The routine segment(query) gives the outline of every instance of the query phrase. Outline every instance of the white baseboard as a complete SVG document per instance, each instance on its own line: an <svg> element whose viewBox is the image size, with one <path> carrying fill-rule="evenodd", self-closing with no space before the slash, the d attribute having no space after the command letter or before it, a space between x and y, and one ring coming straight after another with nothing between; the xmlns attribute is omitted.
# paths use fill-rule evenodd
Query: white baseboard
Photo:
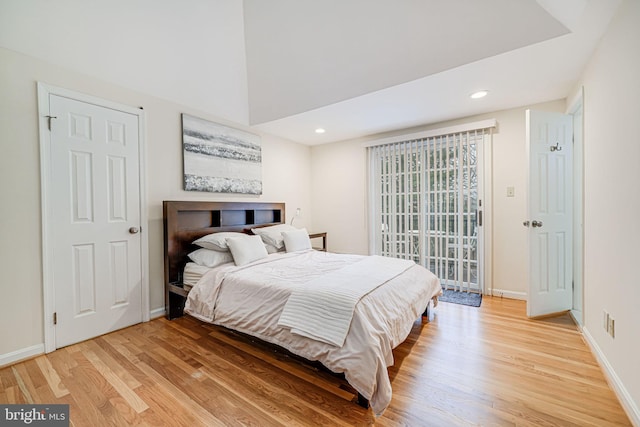
<svg viewBox="0 0 640 427"><path fill-rule="evenodd" d="M629 393L602 351L595 340L591 335L586 327L582 327L582 332L585 339L589 345L597 360L604 372L610 385L613 389L630 419L631 423L636 427L640 427L640 410L638 406L633 400Z"/></svg>
<svg viewBox="0 0 640 427"><path fill-rule="evenodd" d="M582 323L582 311L570 310L569 313L572 318L577 326L581 333L583 328Z"/></svg>
<svg viewBox="0 0 640 427"><path fill-rule="evenodd" d="M160 307L162 308L157 308L150 311L150 320L151 320L165 316L165 314L166 312L164 307Z"/></svg>
<svg viewBox="0 0 640 427"><path fill-rule="evenodd" d="M492 296L497 297L501 297L520 300L527 300L527 296L526 292L508 291L510 290L495 289L495 287L492 291Z"/></svg>
<svg viewBox="0 0 640 427"><path fill-rule="evenodd" d="M36 356L43 354L45 349L43 344L39 344L21 349L8 353L0 355L0 367L8 365Z"/></svg>

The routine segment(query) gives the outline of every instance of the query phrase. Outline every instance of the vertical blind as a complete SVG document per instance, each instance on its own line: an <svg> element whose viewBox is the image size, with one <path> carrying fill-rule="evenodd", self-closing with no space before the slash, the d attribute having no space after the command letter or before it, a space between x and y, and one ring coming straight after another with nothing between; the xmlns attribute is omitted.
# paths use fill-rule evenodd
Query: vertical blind
<svg viewBox="0 0 640 427"><path fill-rule="evenodd" d="M480 148L485 135L491 135L488 128L372 146L368 148L370 167L371 230L374 254L413 260L427 268L439 277L444 287L457 290L483 292L479 273L480 263L478 209L481 202L479 190L479 168Z"/></svg>

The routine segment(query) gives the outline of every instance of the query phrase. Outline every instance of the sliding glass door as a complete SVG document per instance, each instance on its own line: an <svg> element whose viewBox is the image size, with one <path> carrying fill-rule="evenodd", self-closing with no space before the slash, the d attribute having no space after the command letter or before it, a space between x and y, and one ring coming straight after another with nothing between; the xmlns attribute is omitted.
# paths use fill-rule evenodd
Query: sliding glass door
<svg viewBox="0 0 640 427"><path fill-rule="evenodd" d="M411 259L426 267L439 277L444 287L464 291L482 292L482 233L478 231L482 225L483 198L482 165L483 142L488 131L479 130L369 147L370 171L371 215L373 252L380 255Z"/></svg>

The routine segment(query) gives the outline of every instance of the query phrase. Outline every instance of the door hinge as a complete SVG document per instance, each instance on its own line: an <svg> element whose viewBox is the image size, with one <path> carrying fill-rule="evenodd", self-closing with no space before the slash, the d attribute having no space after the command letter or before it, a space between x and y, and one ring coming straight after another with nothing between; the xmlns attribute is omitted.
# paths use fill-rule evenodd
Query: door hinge
<svg viewBox="0 0 640 427"><path fill-rule="evenodd" d="M57 312L54 312L53 315L53 324L56 325L57 325Z"/></svg>
<svg viewBox="0 0 640 427"><path fill-rule="evenodd" d="M51 120L53 119L57 119L57 116L53 116L48 115L44 116L47 118L48 122L48 130L51 131Z"/></svg>

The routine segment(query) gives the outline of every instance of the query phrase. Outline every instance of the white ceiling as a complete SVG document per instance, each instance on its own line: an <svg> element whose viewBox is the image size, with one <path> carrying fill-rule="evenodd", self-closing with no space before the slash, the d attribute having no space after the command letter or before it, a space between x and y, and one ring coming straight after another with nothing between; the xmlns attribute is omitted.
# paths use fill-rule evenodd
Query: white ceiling
<svg viewBox="0 0 640 427"><path fill-rule="evenodd" d="M383 0L305 0L244 0L244 20L250 119L253 128L298 142L312 145L343 140L567 97L573 88L621 0L407 0L394 2ZM489 90L489 96L479 100L471 100L468 95L480 89ZM313 132L318 126L327 130L323 135Z"/></svg>

